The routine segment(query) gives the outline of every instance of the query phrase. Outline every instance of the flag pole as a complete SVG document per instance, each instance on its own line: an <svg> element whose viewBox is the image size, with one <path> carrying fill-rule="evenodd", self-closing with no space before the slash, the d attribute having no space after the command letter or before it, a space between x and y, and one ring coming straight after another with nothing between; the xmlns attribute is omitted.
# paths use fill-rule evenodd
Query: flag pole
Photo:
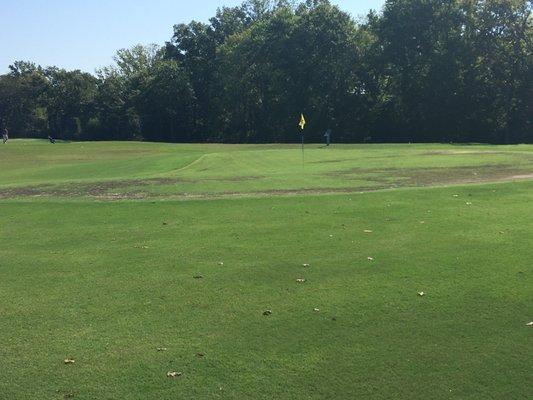
<svg viewBox="0 0 533 400"><path fill-rule="evenodd" d="M306 122L306 121L304 116L302 112L301 116L299 126L301 130L302 142L302 165L303 169L305 165L305 160L304 145L305 141L303 140L305 139L304 134L304 130Z"/></svg>
<svg viewBox="0 0 533 400"><path fill-rule="evenodd" d="M302 137L302 167L305 167L305 161L304 144L304 135L303 130L301 135Z"/></svg>

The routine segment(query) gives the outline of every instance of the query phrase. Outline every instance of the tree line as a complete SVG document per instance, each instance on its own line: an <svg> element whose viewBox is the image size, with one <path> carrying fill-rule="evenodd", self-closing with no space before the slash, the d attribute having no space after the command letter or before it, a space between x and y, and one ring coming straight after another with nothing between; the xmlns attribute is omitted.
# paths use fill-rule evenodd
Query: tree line
<svg viewBox="0 0 533 400"><path fill-rule="evenodd" d="M293 142L299 140L298 123L301 112L307 119L306 138L311 141L320 141L325 130L332 129L334 140L345 142L479 142L502 143L533 142L533 58L532 47L533 31L532 0L387 0L381 12L370 11L366 18L357 20L327 0L248 0L238 7L221 7L208 23L196 22L175 25L173 35L165 45L138 46L117 51L114 64L93 74L41 66L22 61L13 62L8 73L0 76L0 121L17 137L55 137L72 140L135 140L181 142Z"/></svg>

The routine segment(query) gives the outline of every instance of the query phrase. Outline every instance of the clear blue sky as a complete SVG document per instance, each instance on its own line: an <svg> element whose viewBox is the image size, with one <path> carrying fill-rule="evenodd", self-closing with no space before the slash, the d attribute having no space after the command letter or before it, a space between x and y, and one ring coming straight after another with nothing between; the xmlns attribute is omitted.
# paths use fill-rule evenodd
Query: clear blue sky
<svg viewBox="0 0 533 400"><path fill-rule="evenodd" d="M16 60L32 61L44 66L53 65L68 69L79 69L93 73L96 68L110 64L116 50L129 47L139 43L144 44L154 43L162 44L171 38L173 24L194 20L206 21L223 5L232 6L242 3L242 0L52 0L0 0L0 74L7 71L9 64ZM385 0L333 0L333 2L356 17L365 15L371 9L380 10Z"/></svg>

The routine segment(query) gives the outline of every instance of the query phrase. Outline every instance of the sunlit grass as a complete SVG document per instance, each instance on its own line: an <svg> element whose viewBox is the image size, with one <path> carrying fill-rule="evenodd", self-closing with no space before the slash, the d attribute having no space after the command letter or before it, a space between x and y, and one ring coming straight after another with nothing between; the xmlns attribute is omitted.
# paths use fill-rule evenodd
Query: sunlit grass
<svg viewBox="0 0 533 400"><path fill-rule="evenodd" d="M328 195L318 191L291 197L268 195L283 187L291 194L302 188L356 187L368 181L357 179L361 168L380 170L376 187L388 178L393 184L409 168L444 182L446 177L430 171L437 166L452 175L465 166L467 172L498 175L488 165L529 172L531 147L391 146L347 146L331 149L309 149L305 172L298 163L298 147L196 146L114 143L66 144L54 147L15 141L1 150L0 193L10 186L66 185L134 180L178 178L188 191L207 194L199 201L171 197L183 190L162 181L139 187L147 197L112 202L90 199L83 195L51 194L42 199L22 195L0 199L0 362L0 399L220 399L527 399L530 394L530 372L533 368L532 329L525 324L533 320L533 256L532 181L437 188L426 187ZM264 194L248 198L210 199L219 192L252 194L258 190ZM497 154L426 154L435 151L474 150ZM40 165L24 167L23 157L41 157ZM167 378L166 373L182 372L182 378ZM263 178L238 180L249 175ZM76 361L65 365L66 357Z"/></svg>

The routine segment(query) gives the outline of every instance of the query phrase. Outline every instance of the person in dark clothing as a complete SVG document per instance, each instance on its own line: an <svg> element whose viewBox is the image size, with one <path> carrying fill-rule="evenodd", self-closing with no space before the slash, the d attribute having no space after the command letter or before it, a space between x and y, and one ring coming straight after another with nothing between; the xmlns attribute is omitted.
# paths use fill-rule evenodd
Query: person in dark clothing
<svg viewBox="0 0 533 400"><path fill-rule="evenodd" d="M56 142L54 138L50 135L48 135L48 141L49 139L50 143L55 144Z"/></svg>
<svg viewBox="0 0 533 400"><path fill-rule="evenodd" d="M3 141L4 145L8 140L9 139L8 135L9 133L7 128L3 128L2 133Z"/></svg>
<svg viewBox="0 0 533 400"><path fill-rule="evenodd" d="M332 132L329 128L324 135L324 136L326 139L326 146L329 147L331 142L331 134Z"/></svg>

